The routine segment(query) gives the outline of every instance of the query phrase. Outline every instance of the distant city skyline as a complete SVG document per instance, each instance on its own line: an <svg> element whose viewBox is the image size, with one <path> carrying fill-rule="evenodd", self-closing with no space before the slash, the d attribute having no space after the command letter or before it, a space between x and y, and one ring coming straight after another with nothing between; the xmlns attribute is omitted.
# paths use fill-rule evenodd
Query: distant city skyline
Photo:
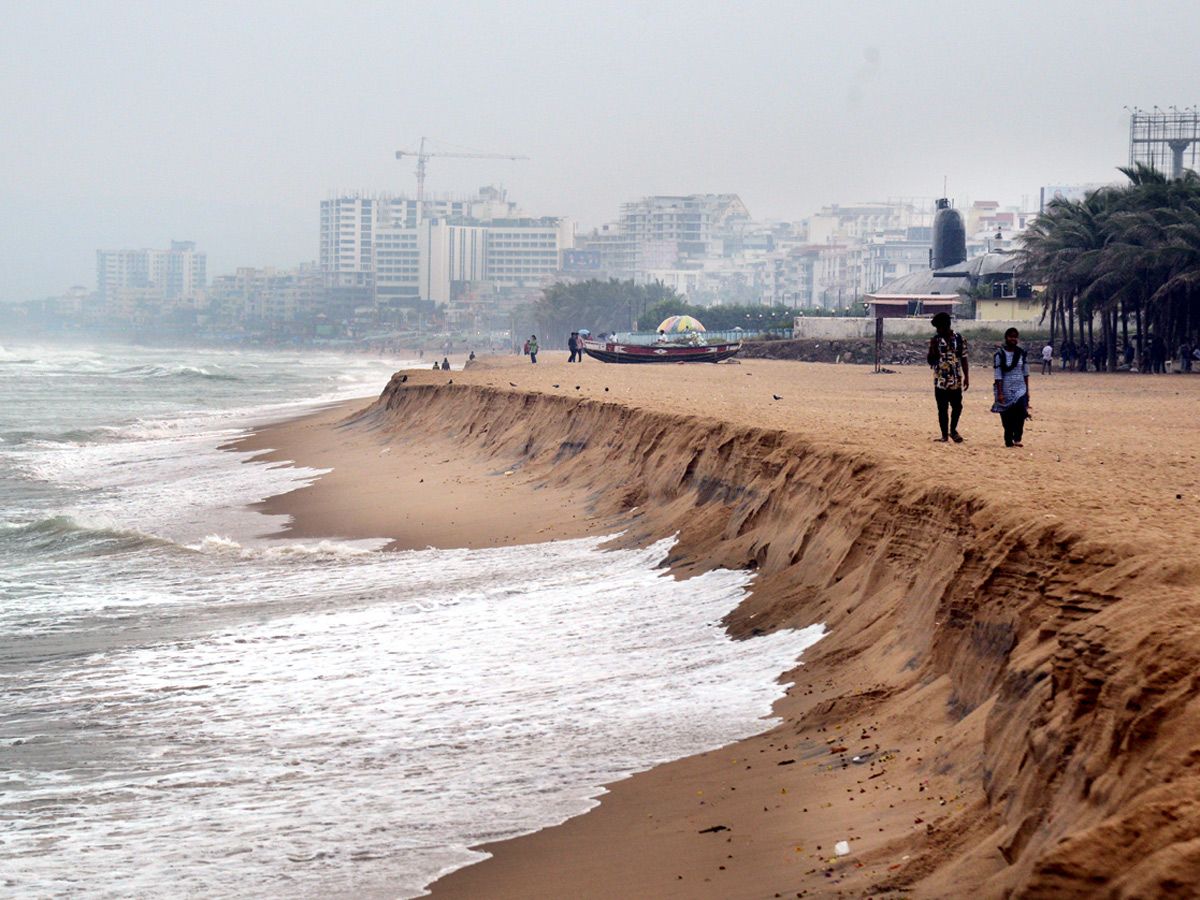
<svg viewBox="0 0 1200 900"><path fill-rule="evenodd" d="M81 5L52 1L42 4L7 2L0 61L6 84L0 194L0 301L29 301L93 283L96 250L166 246L172 240L194 241L208 254L210 274L248 266L289 267L318 258L318 204L331 193L354 189L415 194L414 159L394 157L426 136L448 151L529 156L528 160L434 158L428 164L426 192L465 194L496 184L531 215L566 217L585 231L616 219L622 202L659 194L738 194L756 220L801 220L827 205L947 195L962 207L981 199L1035 207L1041 186L1117 181L1128 156L1129 107L1196 103L1191 42L1200 25L1200 8L1185 2L1150 2L1131 21L1127 8L1093 2L966 7L953 3L851 2L834 7L795 0L679 4L624 0L561 5L458 0L307 8L277 3L164 5L138 1Z"/></svg>

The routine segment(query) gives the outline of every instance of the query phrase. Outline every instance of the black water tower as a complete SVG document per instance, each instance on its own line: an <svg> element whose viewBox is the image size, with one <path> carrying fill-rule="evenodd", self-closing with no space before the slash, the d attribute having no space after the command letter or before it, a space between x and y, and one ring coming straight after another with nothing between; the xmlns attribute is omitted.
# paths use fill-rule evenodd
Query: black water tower
<svg viewBox="0 0 1200 900"><path fill-rule="evenodd" d="M966 260L965 229L962 218L958 211L950 207L948 199L942 198L937 201L937 211L934 217L930 266L935 270L958 264Z"/></svg>

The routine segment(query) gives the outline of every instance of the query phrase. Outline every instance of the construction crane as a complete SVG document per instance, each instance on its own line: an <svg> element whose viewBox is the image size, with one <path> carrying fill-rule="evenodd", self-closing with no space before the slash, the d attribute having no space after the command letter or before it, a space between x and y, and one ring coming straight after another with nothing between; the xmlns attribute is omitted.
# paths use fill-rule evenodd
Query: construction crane
<svg viewBox="0 0 1200 900"><path fill-rule="evenodd" d="M447 152L426 152L425 148L426 138L422 137L418 151L396 151L396 158L400 159L406 156L417 158L417 197L418 209L423 209L425 172L427 160L433 157L478 158L521 160L530 159L527 156L500 154Z"/></svg>

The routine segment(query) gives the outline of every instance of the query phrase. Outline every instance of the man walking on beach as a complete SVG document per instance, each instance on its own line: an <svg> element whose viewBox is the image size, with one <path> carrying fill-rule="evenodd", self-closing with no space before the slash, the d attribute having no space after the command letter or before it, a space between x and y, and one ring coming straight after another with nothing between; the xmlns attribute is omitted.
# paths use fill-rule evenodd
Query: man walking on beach
<svg viewBox="0 0 1200 900"><path fill-rule="evenodd" d="M941 432L940 442L952 440L956 443L964 441L956 429L961 415L963 391L969 389L969 368L966 344L962 337L950 329L951 319L949 313L941 312L932 317L931 321L938 333L930 341L928 363L934 371L935 395Z"/></svg>

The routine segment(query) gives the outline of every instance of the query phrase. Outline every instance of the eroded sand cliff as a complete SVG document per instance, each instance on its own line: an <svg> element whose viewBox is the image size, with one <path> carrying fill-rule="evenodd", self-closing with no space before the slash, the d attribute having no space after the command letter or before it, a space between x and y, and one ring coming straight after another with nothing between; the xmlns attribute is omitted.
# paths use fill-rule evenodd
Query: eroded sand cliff
<svg viewBox="0 0 1200 900"><path fill-rule="evenodd" d="M1200 891L1199 565L1195 560L1197 481L1191 432L1197 392L1189 377L1061 376L1036 380L1028 450L1007 451L983 405L990 372L977 372L966 446L936 444L926 372L884 376L844 367L758 361L647 372L637 367L569 366L553 359L535 368L505 359L460 372L398 375L375 404L350 416L336 430L416 455L429 446L453 447L489 478L516 465L528 485L579 497L593 519L625 529L618 541L632 544L678 533L670 564L680 577L715 566L750 567L758 573L753 593L726 621L736 637L824 621L829 633L786 678L793 682L774 730L713 754L664 766L616 785L597 810L557 828L489 848L496 857L437 882L434 897L670 897L875 896L1077 898L1185 896ZM851 856L833 856L838 839L850 840Z"/></svg>

